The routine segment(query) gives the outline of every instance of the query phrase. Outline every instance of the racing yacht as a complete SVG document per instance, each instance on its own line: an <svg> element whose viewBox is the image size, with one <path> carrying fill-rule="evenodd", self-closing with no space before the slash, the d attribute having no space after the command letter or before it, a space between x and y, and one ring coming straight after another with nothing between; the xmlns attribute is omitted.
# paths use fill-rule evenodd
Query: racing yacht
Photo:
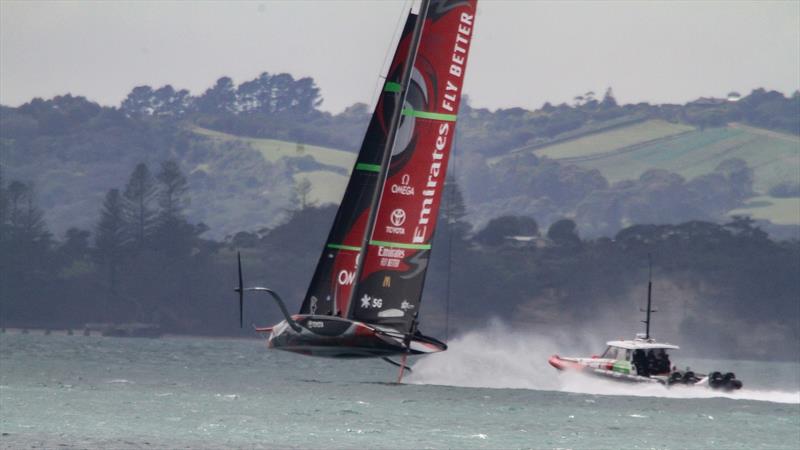
<svg viewBox="0 0 800 450"><path fill-rule="evenodd" d="M422 0L417 13L409 13L377 103L333 224L298 314L290 314L283 299L268 287L244 287L240 256L238 288L241 326L244 293L250 291L266 293L276 301L285 319L274 326L256 328L267 335L268 347L306 355L339 358L380 357L400 367L401 378L407 355L446 351L447 344L421 333L418 328L422 293L452 144L476 13L477 0ZM394 355L402 356L401 364L387 358Z"/></svg>

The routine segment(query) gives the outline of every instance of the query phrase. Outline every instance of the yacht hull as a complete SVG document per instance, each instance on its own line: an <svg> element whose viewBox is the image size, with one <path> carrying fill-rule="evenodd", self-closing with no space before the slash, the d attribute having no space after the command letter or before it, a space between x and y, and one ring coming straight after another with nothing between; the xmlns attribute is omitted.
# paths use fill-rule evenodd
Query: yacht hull
<svg viewBox="0 0 800 450"><path fill-rule="evenodd" d="M437 340L417 333L409 337L393 329L376 327L362 322L326 315L296 315L291 317L299 328L294 330L285 320L271 328L267 344L269 348L311 356L338 358L361 358L384 357L407 354L414 355L433 353L446 350L447 345Z"/></svg>

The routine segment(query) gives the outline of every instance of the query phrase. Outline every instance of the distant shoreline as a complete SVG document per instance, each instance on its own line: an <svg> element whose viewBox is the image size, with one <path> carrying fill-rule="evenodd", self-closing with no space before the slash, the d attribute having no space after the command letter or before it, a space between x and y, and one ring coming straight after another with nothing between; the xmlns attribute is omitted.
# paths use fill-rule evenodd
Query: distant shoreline
<svg viewBox="0 0 800 450"><path fill-rule="evenodd" d="M42 335L88 337L97 337L120 338L118 336L103 336L101 332L97 330L89 330L88 334L84 334L85 328L82 327L69 329L67 328L33 328L5 327L0 330L0 336L5 335ZM251 337L243 336L220 336L196 334L177 334L165 333L158 337L142 337L126 336L121 338L140 339L151 339L170 338L187 339L198 338L218 340L233 340L238 341L242 340L247 341L264 339L256 334ZM72 330L72 335L69 334L69 330Z"/></svg>

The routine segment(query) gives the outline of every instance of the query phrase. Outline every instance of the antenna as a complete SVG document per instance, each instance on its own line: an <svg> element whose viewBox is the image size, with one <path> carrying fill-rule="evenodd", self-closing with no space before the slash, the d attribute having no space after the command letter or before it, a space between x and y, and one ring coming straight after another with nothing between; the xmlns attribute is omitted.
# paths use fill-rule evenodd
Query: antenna
<svg viewBox="0 0 800 450"><path fill-rule="evenodd" d="M239 295L239 301L240 323L240 328L244 327L243 326L243 301L244 291L242 271L241 256L240 252L237 250L238 272L238 286L235 290Z"/></svg>
<svg viewBox="0 0 800 450"><path fill-rule="evenodd" d="M651 309L652 293L652 260L651 255L652 254L648 253L648 285L647 302L647 306L646 310L640 310L642 311L646 311L646 320L642 321L646 326L645 340L650 339L650 331L651 313L658 311Z"/></svg>

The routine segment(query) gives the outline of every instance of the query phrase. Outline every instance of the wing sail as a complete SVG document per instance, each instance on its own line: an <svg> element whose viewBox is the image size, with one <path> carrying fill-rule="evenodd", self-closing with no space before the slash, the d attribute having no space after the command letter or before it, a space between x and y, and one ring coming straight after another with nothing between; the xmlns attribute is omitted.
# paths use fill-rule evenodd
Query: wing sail
<svg viewBox="0 0 800 450"><path fill-rule="evenodd" d="M452 142L455 135L455 121L459 106L475 15L477 0L433 0L429 8L403 109L403 113L378 207L377 218L370 240L361 276L356 284L348 316L365 322L391 327L403 332L410 331L419 308Z"/></svg>

